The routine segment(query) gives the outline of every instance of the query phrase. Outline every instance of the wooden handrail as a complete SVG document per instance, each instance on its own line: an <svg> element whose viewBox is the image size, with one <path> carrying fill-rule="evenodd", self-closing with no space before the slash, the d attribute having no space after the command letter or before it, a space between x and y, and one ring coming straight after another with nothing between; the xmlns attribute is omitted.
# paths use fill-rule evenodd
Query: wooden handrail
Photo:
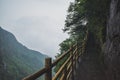
<svg viewBox="0 0 120 80"><path fill-rule="evenodd" d="M33 74L22 79L23 80L34 80L40 76L47 72L48 69L44 68L39 71Z"/></svg>
<svg viewBox="0 0 120 80"><path fill-rule="evenodd" d="M64 68L69 61L70 61L72 57L71 56L66 60L68 61L64 61L66 62L61 66L59 70L53 78L53 80L56 80L60 74L64 69Z"/></svg>
<svg viewBox="0 0 120 80"><path fill-rule="evenodd" d="M45 67L39 71L22 79L23 80L34 80L43 75L44 73L45 75L45 80L58 80L56 79L65 80L69 80L67 79L71 77L72 79L73 80L74 80L74 75L73 71L74 73L74 68L76 67L76 63L77 63L80 56L83 52L84 52L87 39L88 33L87 31L86 35L87 34L85 37L84 42L80 47L77 42L75 45L71 46L69 50L64 53L59 57L52 63L51 60L53 59L49 58L46 58L45 61ZM53 77L52 79L52 68L56 66L61 60L65 58L66 56L67 58L62 65L58 70L54 76Z"/></svg>
<svg viewBox="0 0 120 80"><path fill-rule="evenodd" d="M67 55L68 55L68 52L69 54L71 50L76 47L76 44L72 46L69 50L62 54L61 55L60 57L59 57L53 62L52 67L53 67L62 59Z"/></svg>

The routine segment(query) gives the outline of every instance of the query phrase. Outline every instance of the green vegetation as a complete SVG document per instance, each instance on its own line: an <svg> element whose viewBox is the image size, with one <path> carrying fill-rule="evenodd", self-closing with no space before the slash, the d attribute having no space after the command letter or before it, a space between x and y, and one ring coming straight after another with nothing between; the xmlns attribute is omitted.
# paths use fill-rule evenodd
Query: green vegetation
<svg viewBox="0 0 120 80"><path fill-rule="evenodd" d="M34 73L35 72L39 70L44 67L44 60L46 56L42 54L39 52L31 50L27 48L18 42L14 36L15 35L13 35L10 33L6 31L1 28L0 29L0 80L21 80L22 78ZM42 79L43 78L39 79L42 80Z"/></svg>
<svg viewBox="0 0 120 80"><path fill-rule="evenodd" d="M71 43L71 45L75 43L76 42L80 43L80 44L82 43L84 38L86 34L87 29L93 36L94 34L95 39L94 41L96 42L93 42L97 44L96 47L98 47L99 52L98 50L97 52L101 53L101 51L104 41L105 43L106 31L107 19L109 14L109 10L110 0L75 0L75 1L70 3L70 5L68 9L68 14L65 21L65 26L63 30L63 31L68 33L71 36L69 37L71 38L67 39L60 44L60 53L57 55L59 56L70 47L70 44L67 43ZM64 60L60 62L56 68L58 69L60 66L59 64L63 64L61 63L65 61Z"/></svg>
<svg viewBox="0 0 120 80"><path fill-rule="evenodd" d="M75 0L74 2L70 4L70 6L68 10L68 14L65 22L66 22L64 29L64 31L68 31L71 35L80 35L78 39L82 39L81 38L83 39L85 30L87 29L95 34L96 34L97 37L100 38L104 36L103 33L104 29L106 28L106 24L109 11L108 12L109 8L109 4L110 0Z"/></svg>

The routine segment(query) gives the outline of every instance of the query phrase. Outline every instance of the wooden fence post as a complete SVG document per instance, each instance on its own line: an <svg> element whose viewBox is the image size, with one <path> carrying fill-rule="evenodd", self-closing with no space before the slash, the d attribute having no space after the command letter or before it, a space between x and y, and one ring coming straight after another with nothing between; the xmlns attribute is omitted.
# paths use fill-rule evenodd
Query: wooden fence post
<svg viewBox="0 0 120 80"><path fill-rule="evenodd" d="M76 72L77 61L78 51L78 41L76 44L76 50L77 48L75 55L75 66L74 64L75 68L74 66Z"/></svg>
<svg viewBox="0 0 120 80"><path fill-rule="evenodd" d="M73 64L74 60L73 49L73 47L70 48L72 48L71 52L72 60L71 58L72 62L72 72L71 79L74 80L74 62Z"/></svg>
<svg viewBox="0 0 120 80"><path fill-rule="evenodd" d="M67 66L65 64L64 73L64 80L67 80Z"/></svg>
<svg viewBox="0 0 120 80"><path fill-rule="evenodd" d="M48 72L45 74L45 80L52 80L52 72L51 65L52 63L51 58L46 58L45 61L45 68L49 68Z"/></svg>
<svg viewBox="0 0 120 80"><path fill-rule="evenodd" d="M79 55L80 55L78 42L77 43L77 57L76 62L80 61L79 60Z"/></svg>

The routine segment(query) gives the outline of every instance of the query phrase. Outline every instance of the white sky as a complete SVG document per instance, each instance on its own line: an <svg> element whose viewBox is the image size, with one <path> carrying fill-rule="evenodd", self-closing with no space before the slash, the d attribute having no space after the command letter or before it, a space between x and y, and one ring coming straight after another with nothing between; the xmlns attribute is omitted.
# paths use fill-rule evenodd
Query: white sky
<svg viewBox="0 0 120 80"><path fill-rule="evenodd" d="M29 48L40 52L48 55L49 56L54 57L59 51L59 44L68 37L68 35L64 33L63 34L62 28L64 27L64 23L67 12L68 7L70 2L74 0L0 0L0 26L5 29L9 31L14 34L18 41L24 45Z"/></svg>

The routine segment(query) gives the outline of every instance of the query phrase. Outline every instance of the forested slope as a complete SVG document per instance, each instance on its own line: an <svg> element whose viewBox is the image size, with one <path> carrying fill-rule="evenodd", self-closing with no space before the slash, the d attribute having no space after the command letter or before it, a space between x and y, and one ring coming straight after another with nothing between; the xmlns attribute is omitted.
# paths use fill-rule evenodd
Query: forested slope
<svg viewBox="0 0 120 80"><path fill-rule="evenodd" d="M42 53L32 50L29 49L17 41L14 35L11 33L5 30L0 27L0 80L21 80L21 79L29 74L33 73L41 69L44 65L44 60L46 56L47 55L43 55Z"/></svg>

